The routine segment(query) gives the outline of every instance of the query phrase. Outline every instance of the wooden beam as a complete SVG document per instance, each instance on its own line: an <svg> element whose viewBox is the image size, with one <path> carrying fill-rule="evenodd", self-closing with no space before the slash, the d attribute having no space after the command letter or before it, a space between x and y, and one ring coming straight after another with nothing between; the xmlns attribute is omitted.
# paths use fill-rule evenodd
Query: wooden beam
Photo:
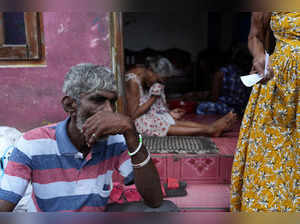
<svg viewBox="0 0 300 224"><path fill-rule="evenodd" d="M5 35L4 26L3 13L0 13L0 48L3 44L4 46L5 40Z"/></svg>
<svg viewBox="0 0 300 224"><path fill-rule="evenodd" d="M112 70L115 76L119 93L119 98L117 104L117 110L120 112L126 113L127 111L127 107L124 78L125 69L124 68L124 58L123 35L123 28L122 13L120 12L113 12L111 13L110 14L110 30L111 50L112 66Z"/></svg>
<svg viewBox="0 0 300 224"><path fill-rule="evenodd" d="M24 15L25 28L26 36L26 41L28 53L28 59L39 59L40 57L40 47L39 49L40 38L39 31L40 31L39 27L38 18L38 13L34 12L25 12Z"/></svg>

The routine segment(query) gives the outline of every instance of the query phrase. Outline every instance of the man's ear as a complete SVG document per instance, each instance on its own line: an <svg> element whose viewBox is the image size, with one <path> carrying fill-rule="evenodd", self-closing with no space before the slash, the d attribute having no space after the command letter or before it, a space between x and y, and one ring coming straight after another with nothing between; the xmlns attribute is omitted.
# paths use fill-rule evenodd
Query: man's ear
<svg viewBox="0 0 300 224"><path fill-rule="evenodd" d="M77 104L73 98L69 96L64 96L61 101L63 107L65 112L67 112L71 116L76 114L77 108Z"/></svg>

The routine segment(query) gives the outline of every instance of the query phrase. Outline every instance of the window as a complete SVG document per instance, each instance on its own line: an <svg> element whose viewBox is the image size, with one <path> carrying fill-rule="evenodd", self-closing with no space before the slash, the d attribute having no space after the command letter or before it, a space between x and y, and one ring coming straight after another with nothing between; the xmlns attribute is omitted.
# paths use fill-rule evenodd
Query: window
<svg viewBox="0 0 300 224"><path fill-rule="evenodd" d="M41 13L35 12L1 12L0 17L0 66L19 65L43 65L44 61L45 51L42 39L43 39L43 30L42 17Z"/></svg>

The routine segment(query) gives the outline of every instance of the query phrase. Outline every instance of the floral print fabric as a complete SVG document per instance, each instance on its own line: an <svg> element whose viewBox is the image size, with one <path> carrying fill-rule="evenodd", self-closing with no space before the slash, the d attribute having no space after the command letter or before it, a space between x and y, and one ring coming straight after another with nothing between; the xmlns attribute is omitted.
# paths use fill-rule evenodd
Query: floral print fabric
<svg viewBox="0 0 300 224"><path fill-rule="evenodd" d="M166 101L166 97L164 91L164 85L157 83L153 84L148 92L143 90L141 82L135 74L131 73L126 75L125 79L126 81L133 80L138 84L139 88L140 96L140 100L139 105L142 105L150 99L151 95L156 95L160 96L150 108L147 113L142 115L135 120L135 124L137 131L141 134L149 136L166 136L170 125L175 124L175 121L169 113L169 109L167 107Z"/></svg>
<svg viewBox="0 0 300 224"><path fill-rule="evenodd" d="M299 77L300 63L300 12L294 13L290 12L286 13L274 12L271 18L271 27L276 38L276 49L271 57L274 74L274 78L267 82L267 84L256 84L253 88L243 119L232 171L231 210L252 212L261 211L300 211L300 185L299 181L300 171L299 165L300 151L300 116L299 95L300 81Z"/></svg>

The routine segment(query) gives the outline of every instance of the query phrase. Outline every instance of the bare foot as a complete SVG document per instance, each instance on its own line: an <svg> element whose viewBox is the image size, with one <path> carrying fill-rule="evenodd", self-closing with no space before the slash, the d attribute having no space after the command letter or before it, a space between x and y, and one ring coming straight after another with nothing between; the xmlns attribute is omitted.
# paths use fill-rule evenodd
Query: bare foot
<svg viewBox="0 0 300 224"><path fill-rule="evenodd" d="M211 136L213 137L217 137L221 136L221 135L224 131L229 130L233 127L232 126L236 120L237 119L237 115L235 113L231 112L230 112L218 120L213 123L212 126L212 132Z"/></svg>

